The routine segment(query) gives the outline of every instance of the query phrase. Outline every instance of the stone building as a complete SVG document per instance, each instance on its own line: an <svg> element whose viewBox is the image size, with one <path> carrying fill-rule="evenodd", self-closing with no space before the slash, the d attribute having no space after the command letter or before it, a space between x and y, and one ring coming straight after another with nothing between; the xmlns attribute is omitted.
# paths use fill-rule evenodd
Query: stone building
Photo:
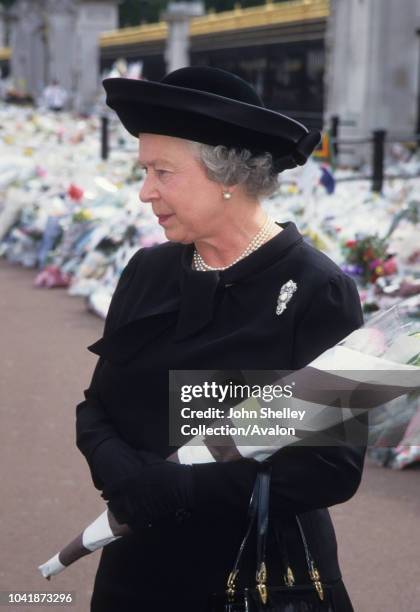
<svg viewBox="0 0 420 612"><path fill-rule="evenodd" d="M286 2L266 1L266 5L245 9L239 7L225 13L194 16L193 3L179 2L165 15L168 21L117 30L118 0L17 0L9 17L12 74L18 87L37 98L48 80L56 77L70 94L76 109L86 111L92 108L98 88L100 67L107 68L118 58L142 62L145 78L161 78L166 71L183 64L219 66L243 76L255 86L269 107L285 112L310 125L313 119L317 127L328 126L332 116L338 115L341 121L340 136L344 138L364 138L376 129L387 129L391 138L407 137L420 131L420 41L418 33L420 26L420 0L290 0ZM342 146L342 161L357 165L369 158L370 147ZM8 61L7 49L0 49L0 63ZM191 23L178 20L182 11Z"/></svg>
<svg viewBox="0 0 420 612"><path fill-rule="evenodd" d="M71 106L80 112L85 113L89 112L95 104L99 83L99 37L102 32L116 28L118 24L118 0L17 0L9 12L11 59L11 72L15 86L20 92L31 95L35 100L39 99L46 84L56 79L68 93Z"/></svg>
<svg viewBox="0 0 420 612"><path fill-rule="evenodd" d="M410 136L420 131L419 80L420 54L420 42L418 31L420 24L420 0L330 0L330 13L326 35L325 98L324 116L327 122L332 115L339 116L341 124L340 133L343 138L354 138L368 136L373 130L384 129L388 131L390 139ZM364 162L370 149L350 146L342 147L347 153L341 156L351 163Z"/></svg>

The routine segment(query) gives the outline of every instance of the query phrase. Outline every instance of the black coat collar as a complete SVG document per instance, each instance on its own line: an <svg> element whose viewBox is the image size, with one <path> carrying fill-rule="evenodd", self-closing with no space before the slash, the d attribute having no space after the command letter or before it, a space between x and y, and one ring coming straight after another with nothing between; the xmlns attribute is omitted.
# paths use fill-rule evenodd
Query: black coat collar
<svg viewBox="0 0 420 612"><path fill-rule="evenodd" d="M190 244L184 248L181 259L182 269L180 279L181 301L180 312L174 341L179 341L200 330L212 320L216 292L225 287L236 283L245 281L277 261L292 246L303 239L293 222L277 223L284 229L282 231L249 256L223 271L205 272L196 271L191 268L194 246Z"/></svg>
<svg viewBox="0 0 420 612"><path fill-rule="evenodd" d="M279 223L283 230L253 253L224 271L200 272L191 268L194 245L187 245L181 248L180 255L172 255L168 263L167 257L161 267L150 265L150 274L159 275L163 278L171 276L160 296L156 299L154 291L146 291L135 314L113 332L88 347L90 351L116 363L125 363L143 346L171 328L176 323L174 342L180 342L202 329L212 320L217 292L224 290L225 286L248 281L255 275L275 264L291 248L303 239L293 222ZM127 299L135 301L136 286ZM174 273L180 276L177 283L172 282ZM147 283L147 277L142 276L141 283Z"/></svg>

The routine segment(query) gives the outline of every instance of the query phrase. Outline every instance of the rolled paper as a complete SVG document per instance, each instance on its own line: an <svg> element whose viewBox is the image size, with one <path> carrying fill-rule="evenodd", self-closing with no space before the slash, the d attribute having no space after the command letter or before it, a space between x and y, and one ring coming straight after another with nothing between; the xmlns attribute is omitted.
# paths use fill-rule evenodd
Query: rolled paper
<svg viewBox="0 0 420 612"><path fill-rule="evenodd" d="M109 521L108 511L105 511L92 523L85 529L82 535L82 545L89 551L93 551L104 546L122 536L114 534Z"/></svg>
<svg viewBox="0 0 420 612"><path fill-rule="evenodd" d="M126 525L122 525L117 522L110 511L106 510L81 533L57 554L45 563L37 567L42 575L49 580L51 576L57 575L67 567L84 556L118 539L124 535L132 533L131 529Z"/></svg>
<svg viewBox="0 0 420 612"><path fill-rule="evenodd" d="M41 573L46 579L50 580L51 576L59 574L63 570L67 567L61 563L59 559L60 553L58 553L48 561L38 567Z"/></svg>
<svg viewBox="0 0 420 612"><path fill-rule="evenodd" d="M210 463L216 461L209 449L206 447L201 447L193 445L187 443L179 449L172 455L167 459L177 463L191 465L195 463L206 462Z"/></svg>

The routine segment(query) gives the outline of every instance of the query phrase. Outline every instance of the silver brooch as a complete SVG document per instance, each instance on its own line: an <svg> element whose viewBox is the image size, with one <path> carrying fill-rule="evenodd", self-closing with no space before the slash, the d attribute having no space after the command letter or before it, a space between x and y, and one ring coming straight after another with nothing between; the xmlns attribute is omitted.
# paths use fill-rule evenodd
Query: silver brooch
<svg viewBox="0 0 420 612"><path fill-rule="evenodd" d="M278 315L282 314L286 309L288 303L295 292L297 288L297 284L293 280L289 280L281 287L278 298L277 302L276 313Z"/></svg>

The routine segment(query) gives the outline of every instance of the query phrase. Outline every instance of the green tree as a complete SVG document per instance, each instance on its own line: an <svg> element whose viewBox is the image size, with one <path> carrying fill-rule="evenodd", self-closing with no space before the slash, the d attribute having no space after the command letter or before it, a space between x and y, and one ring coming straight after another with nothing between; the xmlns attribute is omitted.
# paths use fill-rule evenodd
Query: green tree
<svg viewBox="0 0 420 612"><path fill-rule="evenodd" d="M125 27L139 24L145 22L149 23L159 21L160 14L165 8L169 0L124 0L119 7L119 19L120 27Z"/></svg>
<svg viewBox="0 0 420 612"><path fill-rule="evenodd" d="M137 25L144 22L149 23L159 21L160 15L170 0L124 0L119 8L120 27L126 27L132 25ZM244 8L266 4L264 0L204 0L205 10L208 11L212 9L218 12L232 10L238 2Z"/></svg>
<svg viewBox="0 0 420 612"><path fill-rule="evenodd" d="M124 27L138 25L142 23L150 23L159 21L160 15L164 10L170 0L124 0L119 6L119 23L120 27ZM204 0L205 11L214 10L217 12L232 10L236 4L240 4L244 8L261 5L265 4L265 0ZM0 4L6 7L10 7L16 0L0 0ZM280 2L285 0L274 0Z"/></svg>

